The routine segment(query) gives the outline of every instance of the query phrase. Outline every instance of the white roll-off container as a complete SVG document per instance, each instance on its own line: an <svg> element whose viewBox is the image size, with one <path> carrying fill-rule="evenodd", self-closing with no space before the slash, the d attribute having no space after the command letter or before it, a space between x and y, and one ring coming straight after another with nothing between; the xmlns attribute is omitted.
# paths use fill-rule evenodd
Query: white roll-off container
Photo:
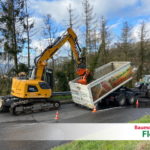
<svg viewBox="0 0 150 150"><path fill-rule="evenodd" d="M77 78L69 82L69 84L71 91L73 102L87 107L93 109L96 104L113 92L115 91L133 79L134 72L134 68L132 67L130 62L111 62L109 63L104 65L100 67L95 69L94 76L94 80L88 84L87 85L83 85L76 82L79 78Z"/></svg>

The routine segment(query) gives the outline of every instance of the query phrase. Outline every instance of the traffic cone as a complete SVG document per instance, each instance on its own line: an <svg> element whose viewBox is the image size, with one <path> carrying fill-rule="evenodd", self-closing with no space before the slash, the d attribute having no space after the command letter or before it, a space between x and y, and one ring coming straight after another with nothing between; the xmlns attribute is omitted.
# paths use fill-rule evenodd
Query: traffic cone
<svg viewBox="0 0 150 150"><path fill-rule="evenodd" d="M96 107L95 105L94 108L92 112L97 112Z"/></svg>
<svg viewBox="0 0 150 150"><path fill-rule="evenodd" d="M136 108L140 107L139 106L139 102L137 98L136 103Z"/></svg>
<svg viewBox="0 0 150 150"><path fill-rule="evenodd" d="M57 111L54 119L57 120L59 120L59 112Z"/></svg>

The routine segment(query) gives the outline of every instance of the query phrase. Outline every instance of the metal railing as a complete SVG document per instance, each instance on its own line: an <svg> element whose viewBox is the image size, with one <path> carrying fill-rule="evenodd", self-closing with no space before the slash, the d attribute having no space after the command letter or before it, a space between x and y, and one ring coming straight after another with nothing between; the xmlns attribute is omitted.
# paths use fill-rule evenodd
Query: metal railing
<svg viewBox="0 0 150 150"><path fill-rule="evenodd" d="M62 96L71 95L71 92L69 91L65 91L61 92L54 92L53 91L52 96Z"/></svg>

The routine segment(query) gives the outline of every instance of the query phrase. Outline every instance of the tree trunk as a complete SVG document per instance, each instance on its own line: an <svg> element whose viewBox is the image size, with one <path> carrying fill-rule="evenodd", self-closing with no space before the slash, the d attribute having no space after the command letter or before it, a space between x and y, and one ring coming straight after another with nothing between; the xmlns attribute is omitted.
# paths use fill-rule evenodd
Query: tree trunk
<svg viewBox="0 0 150 150"><path fill-rule="evenodd" d="M17 46L16 33L15 20L15 16L14 12L15 14L14 9L14 0L12 0L12 18L13 16L12 20L13 34L13 41L14 47L13 45L14 56L14 60L16 72L18 73L18 65L17 52Z"/></svg>
<svg viewBox="0 0 150 150"><path fill-rule="evenodd" d="M18 62L17 55L14 55L14 61L16 72L17 74L18 72Z"/></svg>

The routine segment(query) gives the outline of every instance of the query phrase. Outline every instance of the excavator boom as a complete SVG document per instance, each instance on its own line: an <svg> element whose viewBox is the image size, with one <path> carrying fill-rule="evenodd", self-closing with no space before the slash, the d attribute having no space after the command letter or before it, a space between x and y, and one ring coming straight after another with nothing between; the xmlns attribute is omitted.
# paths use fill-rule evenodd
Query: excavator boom
<svg viewBox="0 0 150 150"><path fill-rule="evenodd" d="M68 28L66 33L65 33L60 37L58 37L54 43L46 48L35 60L35 64L36 68L35 73L35 77L33 78L41 80L43 75L44 69L47 64L47 60L51 58L52 58L53 55L68 41L70 43L71 49L72 50L76 61L78 65L82 62L80 62L79 51L80 49L78 44L77 37L73 30L70 28Z"/></svg>

